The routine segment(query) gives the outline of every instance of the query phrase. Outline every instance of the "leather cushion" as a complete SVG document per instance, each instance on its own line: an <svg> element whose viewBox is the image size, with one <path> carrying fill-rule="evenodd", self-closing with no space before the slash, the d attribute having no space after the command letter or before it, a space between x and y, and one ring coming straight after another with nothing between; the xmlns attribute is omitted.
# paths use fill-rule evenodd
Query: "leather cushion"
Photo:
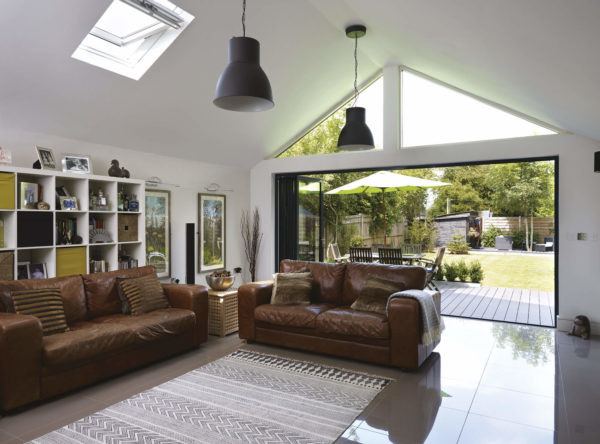
<svg viewBox="0 0 600 444"><path fill-rule="evenodd" d="M313 289L311 299L312 303L330 303L339 306L342 302L342 293L346 264L334 264L288 260L281 260L280 267L280 271L284 273L295 272L303 268L308 268L312 274L313 280Z"/></svg>
<svg viewBox="0 0 600 444"><path fill-rule="evenodd" d="M67 323L70 324L85 320L87 316L86 297L81 274L72 276L44 279L35 279L4 281L0 281L0 298L7 312L11 313L15 312L10 292L14 290L58 288L62 299Z"/></svg>
<svg viewBox="0 0 600 444"><path fill-rule="evenodd" d="M169 307L169 302L160 283L156 274L152 274L135 278L125 279L121 279L118 283L121 291L125 297L131 310L131 314L136 316L141 314L146 313L160 309L164 309Z"/></svg>
<svg viewBox="0 0 600 444"><path fill-rule="evenodd" d="M69 331L65 316L63 303L60 294L60 290L55 288L49 288L45 289L38 289L16 290L11 292L16 314L35 316L41 320L43 335L50 335Z"/></svg>
<svg viewBox="0 0 600 444"><path fill-rule="evenodd" d="M426 278L426 270L422 267L414 266L392 265L357 263L347 263L343 289L343 303L338 305L345 305L350 306L356 300L369 277L377 277L389 280L400 284L404 284L406 289L418 289L422 290L425 286Z"/></svg>
<svg viewBox="0 0 600 444"><path fill-rule="evenodd" d="M386 279L375 277L369 277L356 300L351 306L352 309L357 310L378 313L383 315L387 315L387 303L390 296L394 293L402 291L406 288L404 283L399 283Z"/></svg>
<svg viewBox="0 0 600 444"><path fill-rule="evenodd" d="M274 305L309 305L311 297L313 282L312 276L310 272L294 272L292 273L279 273L275 274L272 294L270 303Z"/></svg>
<svg viewBox="0 0 600 444"><path fill-rule="evenodd" d="M264 304L255 308L254 312L255 320L269 324L294 327L298 327L315 328L315 322L318 315L333 307L333 305L327 304L299 305L272 305Z"/></svg>
<svg viewBox="0 0 600 444"><path fill-rule="evenodd" d="M192 311L182 309L170 308L136 316L118 314L97 318L91 321L78 323L73 325L70 332L44 337L43 342L43 363L47 366L54 366L84 362L102 356L122 352L139 344L151 342L161 337L189 332L193 332L195 323L195 316Z"/></svg>
<svg viewBox="0 0 600 444"><path fill-rule="evenodd" d="M350 308L340 307L328 310L318 316L316 320L316 328L318 333L323 335L332 334L344 336L385 339L389 338L389 326L386 316L371 312L357 311Z"/></svg>
<svg viewBox="0 0 600 444"><path fill-rule="evenodd" d="M130 278L143 276L155 273L155 269L152 265L143 267L84 275L83 280L87 297L87 303L89 314L91 318L113 314L121 313L121 301L118 294L117 283L116 278Z"/></svg>

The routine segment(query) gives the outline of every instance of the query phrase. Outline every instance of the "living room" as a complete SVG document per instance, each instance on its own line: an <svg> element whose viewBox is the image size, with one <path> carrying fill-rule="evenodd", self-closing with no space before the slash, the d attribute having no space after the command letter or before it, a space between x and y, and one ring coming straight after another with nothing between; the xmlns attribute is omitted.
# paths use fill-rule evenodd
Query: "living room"
<svg viewBox="0 0 600 444"><path fill-rule="evenodd" d="M599 367L600 306L591 282L600 264L597 245L600 205L594 197L600 165L595 78L598 5L556 1L550 14L547 3L487 5L466 1L459 4L347 0L298 2L267 0L213 2L185 0L7 1L0 5L2 72L0 88L0 178L10 179L12 205L0 208L3 235L0 287L0 442L100 442L153 439L185 442L597 442L600 432L592 410L600 395L593 378ZM365 264L345 260L300 263L294 195L284 203L279 179L344 171L432 169L475 163L554 160L556 184L554 243L555 328L441 316L439 294L430 282L431 263L411 261L405 247L403 265ZM422 97L425 133L435 133L442 142L409 143L410 113L408 76L415 76L510 118L537 127L531 132L485 137L484 120L496 129L508 126L450 102ZM346 121L347 109L366 109L366 122L375 139L369 144L342 143L337 126L329 137L333 150L317 146L307 155L287 157L280 155L336 112ZM31 290L64 306L64 331L50 335L31 314L19 314L19 297L30 297ZM379 313L352 308L372 276L394 282ZM228 94L227 88L247 88L251 74L234 72L234 55L248 58L265 74L251 86L256 94ZM136 314L136 295L127 298L127 279L140 280L134 292L148 293L149 278L156 293L155 307ZM306 273L311 287L307 310L277 299L298 296ZM272 287L273 272L295 283L290 296ZM375 80L381 83L380 102L370 100L367 90ZM109 9L121 36L106 31ZM481 131L452 139L450 128ZM306 394L295 382L334 396ZM152 198L159 195L167 201L158 212ZM428 306L435 322L424 327ZM77 264L64 258L81 252ZM102 59L107 44L116 52ZM46 227L50 239L37 242ZM0 203L7 187L0 180Z"/></svg>

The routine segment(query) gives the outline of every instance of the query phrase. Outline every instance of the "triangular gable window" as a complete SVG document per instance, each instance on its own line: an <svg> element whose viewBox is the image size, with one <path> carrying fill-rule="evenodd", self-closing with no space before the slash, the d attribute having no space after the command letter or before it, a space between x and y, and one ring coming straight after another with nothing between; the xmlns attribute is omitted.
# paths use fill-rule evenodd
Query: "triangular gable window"
<svg viewBox="0 0 600 444"><path fill-rule="evenodd" d="M552 134L556 132L499 109L476 99L407 71L402 71L402 146L406 147L521 137Z"/></svg>

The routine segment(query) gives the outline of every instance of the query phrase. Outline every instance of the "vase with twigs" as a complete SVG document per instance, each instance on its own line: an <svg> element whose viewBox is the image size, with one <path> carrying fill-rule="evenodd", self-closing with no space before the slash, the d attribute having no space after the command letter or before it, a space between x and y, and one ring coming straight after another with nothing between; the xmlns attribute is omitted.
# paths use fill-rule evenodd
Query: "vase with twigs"
<svg viewBox="0 0 600 444"><path fill-rule="evenodd" d="M260 216L258 208L255 208L252 214L248 211L243 211L242 214L240 225L246 259L248 262L251 279L253 283L256 279L256 267L258 255L263 235L260 230Z"/></svg>

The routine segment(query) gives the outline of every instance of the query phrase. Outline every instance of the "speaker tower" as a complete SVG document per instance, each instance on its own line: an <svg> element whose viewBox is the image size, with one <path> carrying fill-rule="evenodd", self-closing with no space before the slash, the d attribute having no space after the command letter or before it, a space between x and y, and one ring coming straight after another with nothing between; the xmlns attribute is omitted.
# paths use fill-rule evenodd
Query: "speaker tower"
<svg viewBox="0 0 600 444"><path fill-rule="evenodd" d="M186 226L186 284L195 284L196 271L195 268L195 223L187 223Z"/></svg>

